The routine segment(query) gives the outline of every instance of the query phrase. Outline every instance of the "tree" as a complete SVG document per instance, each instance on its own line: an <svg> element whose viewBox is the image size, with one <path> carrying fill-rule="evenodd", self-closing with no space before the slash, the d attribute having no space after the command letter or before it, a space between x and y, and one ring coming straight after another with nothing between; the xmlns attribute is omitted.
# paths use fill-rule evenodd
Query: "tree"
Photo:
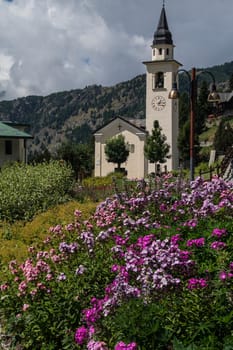
<svg viewBox="0 0 233 350"><path fill-rule="evenodd" d="M205 129L205 125L207 117L211 112L211 108L209 103L208 101L208 97L209 93L208 86L206 82L207 81L203 81L200 88L198 96L197 105L196 115L195 126L195 134L196 132L199 136Z"/></svg>
<svg viewBox="0 0 233 350"><path fill-rule="evenodd" d="M227 149L233 145L233 130L229 122L226 122L222 119L215 134L214 139L214 147L217 152L217 153L221 154L226 152Z"/></svg>
<svg viewBox="0 0 233 350"><path fill-rule="evenodd" d="M190 158L190 120L187 120L182 127L180 127L178 138L178 148L180 156L180 160L182 161L184 167L186 167ZM194 152L195 164L199 159L199 158L198 154L200 150L199 137L200 136L196 133L195 132L194 139Z"/></svg>
<svg viewBox="0 0 233 350"><path fill-rule="evenodd" d="M34 152L34 153L29 154L28 159L28 163L31 164L36 164L45 162L49 162L51 158L51 155L48 149L46 147L45 149L40 152L39 153L36 149Z"/></svg>
<svg viewBox="0 0 233 350"><path fill-rule="evenodd" d="M190 110L190 106L189 95L185 92L181 94L179 100L179 128L180 128L189 120Z"/></svg>
<svg viewBox="0 0 233 350"><path fill-rule="evenodd" d="M162 129L159 125L159 123L156 119L154 122L154 127L152 130L152 134L147 137L146 142L144 148L144 152L146 157L151 163L155 163L155 173L156 171L156 163L164 163L167 161L165 160L169 158L168 152L169 154L170 147L166 142L166 136L162 133Z"/></svg>
<svg viewBox="0 0 233 350"><path fill-rule="evenodd" d="M233 73L232 73L229 80L229 87L232 92L233 90Z"/></svg>
<svg viewBox="0 0 233 350"><path fill-rule="evenodd" d="M76 179L82 180L83 178L91 175L93 168L94 165L93 156L94 153L92 147L88 144L78 144L70 142L65 142L67 143L64 143L58 148L57 153L57 157L58 159L62 159L71 164L72 167L75 173Z"/></svg>
<svg viewBox="0 0 233 350"><path fill-rule="evenodd" d="M190 120L188 120L182 125L184 126L180 127L178 138L178 147L180 158L180 159L184 165L184 167L187 161L190 157Z"/></svg>
<svg viewBox="0 0 233 350"><path fill-rule="evenodd" d="M112 138L106 141L105 152L107 161L113 163L117 164L117 168L120 169L121 164L125 162L127 159L129 155L129 150L126 143L125 142L124 136L120 135L117 137Z"/></svg>

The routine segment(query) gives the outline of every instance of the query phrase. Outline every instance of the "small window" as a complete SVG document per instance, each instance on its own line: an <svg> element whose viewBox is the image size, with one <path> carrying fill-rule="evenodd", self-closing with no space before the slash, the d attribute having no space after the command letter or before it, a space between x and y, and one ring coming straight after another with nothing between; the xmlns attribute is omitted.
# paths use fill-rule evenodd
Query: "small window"
<svg viewBox="0 0 233 350"><path fill-rule="evenodd" d="M159 51L159 55L162 55L162 48L160 48Z"/></svg>
<svg viewBox="0 0 233 350"><path fill-rule="evenodd" d="M153 56L155 56L155 49L153 49Z"/></svg>
<svg viewBox="0 0 233 350"><path fill-rule="evenodd" d="M133 144L128 145L130 146L129 149L130 153L134 153L135 151L135 145Z"/></svg>
<svg viewBox="0 0 233 350"><path fill-rule="evenodd" d="M7 155L11 155L12 153L12 141L10 140L6 140L5 143L5 154Z"/></svg>
<svg viewBox="0 0 233 350"><path fill-rule="evenodd" d="M166 51L167 57L169 54L169 49L167 47Z"/></svg>

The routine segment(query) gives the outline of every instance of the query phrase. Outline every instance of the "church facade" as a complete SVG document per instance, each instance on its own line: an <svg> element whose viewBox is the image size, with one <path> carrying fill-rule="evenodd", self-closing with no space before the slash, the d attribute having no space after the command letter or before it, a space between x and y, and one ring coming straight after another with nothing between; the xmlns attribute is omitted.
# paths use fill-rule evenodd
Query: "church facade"
<svg viewBox="0 0 233 350"><path fill-rule="evenodd" d="M116 165L107 161L104 150L107 139L123 135L129 148L129 156L127 161L121 165L126 171L128 178L144 178L147 174L155 171L155 164L151 164L144 156L144 147L147 135L150 135L153 128L154 121L157 120L162 129L162 133L166 135L167 142L170 146L170 158L161 167L165 165L167 170L170 171L178 168L179 162L179 158L177 145L178 131L178 101L167 98L172 88L173 83L176 79L177 72L181 64L174 59L174 47L171 33L169 29L164 5L163 5L158 24L151 47L151 60L143 62L146 67L146 114L145 127L139 126L120 117L116 118L106 125L94 133L95 139L95 176L105 176L109 173L113 172Z"/></svg>

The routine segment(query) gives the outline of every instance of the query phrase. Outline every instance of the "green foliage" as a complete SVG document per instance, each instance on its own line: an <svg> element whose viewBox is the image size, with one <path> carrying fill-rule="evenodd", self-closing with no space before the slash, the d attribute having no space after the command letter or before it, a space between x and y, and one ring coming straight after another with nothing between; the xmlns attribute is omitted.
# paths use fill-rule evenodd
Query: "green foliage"
<svg viewBox="0 0 233 350"><path fill-rule="evenodd" d="M195 124L195 131L198 135L204 131L207 118L207 116L211 113L211 109L210 104L208 101L208 97L209 93L208 86L206 82L207 81L203 81L200 88L198 95L197 106Z"/></svg>
<svg viewBox="0 0 233 350"><path fill-rule="evenodd" d="M4 328L12 337L12 348L16 348L20 344L23 349L87 349L86 345L78 346L74 344L74 333L76 328L83 324L85 309L94 310L100 316L94 324L95 330L94 337L105 341L110 350L121 340L126 343L137 342L139 350L198 350L231 350L233 343L232 331L233 327L232 296L233 278L232 243L232 185L216 178L210 183L197 178L190 188L186 182L176 181L168 174L158 184L158 179L154 179L156 190L152 191L148 184L139 182L130 197L125 193L120 193L100 204L92 217L81 218L78 212L69 224L57 225L49 230L45 239L31 248L24 262L11 262L11 274L6 273L1 282L0 290L2 321ZM189 287L190 279L205 279L205 285L193 288ZM189 245L188 241L203 238L203 245ZM106 296L113 296L112 303L96 304L98 300L104 301ZM211 245L217 242L226 244L220 249L212 249ZM7 240L12 239L15 233L5 232ZM159 267L150 273L154 260ZM168 284L173 275L177 280L175 284ZM143 279L144 291L139 281L139 274ZM165 269L168 273L164 282L162 278ZM190 264L188 270L183 263L188 260ZM220 278L221 273L226 273L226 278ZM154 249L158 244L160 248L155 253ZM163 287L157 285L158 281L163 282ZM181 256L181 271L178 264ZM79 273L80 265L85 269ZM146 254L151 250L150 259ZM49 222L49 217L45 217L45 222ZM96 309L95 305L102 305L102 307ZM55 210L51 222L55 219ZM103 310L110 312L103 315ZM21 283L26 281L25 288ZM180 253L176 255L177 248Z"/></svg>
<svg viewBox="0 0 233 350"><path fill-rule="evenodd" d="M144 148L144 152L147 159L152 163L164 163L166 162L166 158L169 158L168 152L169 154L170 147L166 142L166 136L162 133L162 129L159 125L159 123L156 119L154 122L154 127L152 130L152 134L147 137L146 142Z"/></svg>
<svg viewBox="0 0 233 350"><path fill-rule="evenodd" d="M28 157L28 163L31 164L35 164L39 163L48 162L51 160L51 155L48 149L46 147L45 150L40 152L39 153L36 149L34 152L35 153L30 153Z"/></svg>
<svg viewBox="0 0 233 350"><path fill-rule="evenodd" d="M178 147L181 160L184 162L188 160L190 156L190 121L188 121L190 120L186 121L180 129L179 131L178 140Z"/></svg>
<svg viewBox="0 0 233 350"><path fill-rule="evenodd" d="M70 142L65 142L67 143L64 143L58 148L57 153L57 157L58 159L62 159L64 160L71 165L74 171L76 178L77 179L81 180L85 177L90 176L92 172L94 164L94 158L93 160L94 154L93 148L91 145L87 144L78 144Z"/></svg>
<svg viewBox="0 0 233 350"><path fill-rule="evenodd" d="M225 153L227 149L233 145L233 129L230 124L230 123L222 119L215 134L214 139L214 147L218 153L223 154Z"/></svg>
<svg viewBox="0 0 233 350"><path fill-rule="evenodd" d="M88 123L85 123L75 128L72 128L71 133L67 136L73 140L71 141L78 143L82 143L86 144L90 142L92 138L92 130Z"/></svg>
<svg viewBox="0 0 233 350"><path fill-rule="evenodd" d="M190 107L189 94L185 92L183 93L181 93L179 100L179 128L181 128L189 119L190 111Z"/></svg>
<svg viewBox="0 0 233 350"><path fill-rule="evenodd" d="M49 163L42 163L35 166L19 164L14 163L13 165L3 168L0 174L0 220L12 221L25 219L26 220L31 219L34 215L40 211L44 211L53 205L63 202L67 199L67 195L73 183L73 174L71 168L64 163L57 161L52 161Z"/></svg>
<svg viewBox="0 0 233 350"><path fill-rule="evenodd" d="M117 164L119 170L122 163L126 162L127 159L129 155L129 150L126 143L123 134L118 136L110 139L106 141L105 150L106 157L108 162L114 163Z"/></svg>
<svg viewBox="0 0 233 350"><path fill-rule="evenodd" d="M229 80L229 87L232 92L233 90L233 73L232 73Z"/></svg>

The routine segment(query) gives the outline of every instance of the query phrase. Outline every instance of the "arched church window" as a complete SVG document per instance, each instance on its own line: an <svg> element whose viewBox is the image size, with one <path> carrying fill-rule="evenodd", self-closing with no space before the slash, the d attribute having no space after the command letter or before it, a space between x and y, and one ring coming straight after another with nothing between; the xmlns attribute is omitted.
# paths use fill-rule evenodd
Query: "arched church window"
<svg viewBox="0 0 233 350"><path fill-rule="evenodd" d="M162 48L159 48L159 55L162 55Z"/></svg>
<svg viewBox="0 0 233 350"><path fill-rule="evenodd" d="M153 49L153 56L155 56L155 49Z"/></svg>
<svg viewBox="0 0 233 350"><path fill-rule="evenodd" d="M169 54L169 49L167 47L166 51L167 57Z"/></svg>

